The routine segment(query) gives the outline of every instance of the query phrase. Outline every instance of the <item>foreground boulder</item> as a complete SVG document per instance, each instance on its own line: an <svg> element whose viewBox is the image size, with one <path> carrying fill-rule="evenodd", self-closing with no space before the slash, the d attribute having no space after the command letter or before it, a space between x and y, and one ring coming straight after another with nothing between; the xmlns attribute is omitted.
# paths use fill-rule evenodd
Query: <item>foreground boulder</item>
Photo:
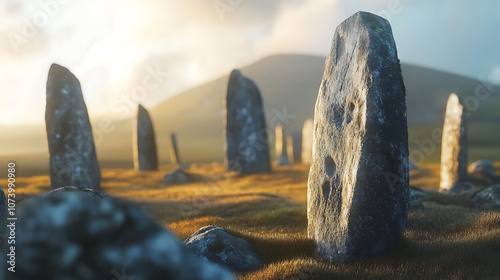
<svg viewBox="0 0 500 280"><path fill-rule="evenodd" d="M207 279L214 280L234 278L229 272L194 256L175 236L157 224L144 212L138 208L117 200L96 196L94 192L86 192L73 188L63 189L23 202L19 211L16 240L16 265L15 279L49 279L56 280L71 279L88 280L131 279L141 280L172 279ZM7 270L8 264L4 259L1 265L0 278L3 279L13 274ZM7 252L3 251L2 256L6 256Z"/></svg>
<svg viewBox="0 0 500 280"><path fill-rule="evenodd" d="M80 84L77 78L67 69L54 63L49 70L46 91L46 109L45 116L47 136L50 156L50 166L51 188L54 189L66 186L78 186L100 190L100 185L101 175L99 165L97 160L91 125L89 119Z"/></svg>
<svg viewBox="0 0 500 280"><path fill-rule="evenodd" d="M476 193L469 201L469 203L476 207L486 209L500 209L500 185L496 185L494 186L488 187Z"/></svg>
<svg viewBox="0 0 500 280"><path fill-rule="evenodd" d="M271 172L270 156L268 142L267 131L261 95L256 85L250 80L244 77L239 70L234 70L230 76L225 103L224 122L225 146L225 162L227 171L235 171L246 174L267 172Z"/></svg>
<svg viewBox="0 0 500 280"><path fill-rule="evenodd" d="M442 138L441 161L440 186L440 191L452 194L457 194L464 193L463 189L469 187L463 183L467 182L467 158L466 125L464 115L464 108L456 94L453 93L449 96L447 104Z"/></svg>
<svg viewBox="0 0 500 280"><path fill-rule="evenodd" d="M330 261L350 261L369 256L378 256L393 248L402 234L406 224L409 194L408 147L406 96L395 44L389 22L382 18L366 12L358 12L339 25L335 32L332 48L326 61L323 79L315 107L313 157L308 180L308 236L316 241L318 255Z"/></svg>
<svg viewBox="0 0 500 280"><path fill-rule="evenodd" d="M211 225L202 228L188 238L183 242L197 255L217 264L227 267L231 270L241 272L261 268L263 265L257 254L252 249L250 244L243 239L234 236L230 234L223 228Z"/></svg>
<svg viewBox="0 0 500 280"><path fill-rule="evenodd" d="M138 109L137 118L134 124L133 143L134 166L136 171L154 171L158 170L158 160L156 143L155 132L149 113L142 105L138 105Z"/></svg>

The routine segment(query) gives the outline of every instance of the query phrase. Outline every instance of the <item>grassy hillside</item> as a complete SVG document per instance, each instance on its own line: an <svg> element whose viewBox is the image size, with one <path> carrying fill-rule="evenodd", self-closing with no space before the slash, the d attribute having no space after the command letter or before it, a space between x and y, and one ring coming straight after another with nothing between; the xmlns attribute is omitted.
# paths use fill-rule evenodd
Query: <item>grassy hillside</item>
<svg viewBox="0 0 500 280"><path fill-rule="evenodd" d="M178 139L181 158L187 162L200 162L219 161L223 159L223 136L222 131L223 105L228 79L228 75L181 93L150 110L156 130L161 163L169 163L168 145L170 132L176 132ZM269 128L273 128L273 124L284 115L289 115L287 128L289 132L299 131L306 118L312 118L315 103L324 68L325 57L301 55L277 55L265 58L241 69L244 75L254 80L261 90ZM431 138L433 130L442 127L445 104L449 93L455 92L463 98L474 95L476 88L482 84L478 80L413 65L402 64L402 70L407 91L408 120L411 150L420 150L414 140L423 141ZM469 126L470 159L487 158L500 161L500 149L496 148L500 140L500 87L497 87L492 95L481 103L472 113L468 120ZM0 138L0 145L8 148L13 156L6 157L0 155L0 165L12 158L24 163L25 168L46 172L48 158L44 127L26 129L18 128ZM114 122L115 129L110 134L105 134L98 146L98 157L103 167L132 167L132 161L132 120ZM438 161L440 156L440 142L434 142L435 150L431 153L425 153L425 163ZM99 120L93 120L95 128ZM23 151L24 155L18 156Z"/></svg>

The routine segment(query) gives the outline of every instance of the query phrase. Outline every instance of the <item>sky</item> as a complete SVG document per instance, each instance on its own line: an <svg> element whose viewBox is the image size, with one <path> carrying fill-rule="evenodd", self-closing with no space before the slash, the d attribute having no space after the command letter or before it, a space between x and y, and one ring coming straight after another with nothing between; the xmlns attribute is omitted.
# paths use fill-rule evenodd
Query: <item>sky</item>
<svg viewBox="0 0 500 280"><path fill-rule="evenodd" d="M375 13L390 21L401 61L438 69L500 84L500 1L439 0L204 0L1 0L0 9L0 125L43 124L45 107L45 88L48 70L53 62L68 68L79 78L91 119L105 116L120 119L131 117L136 113L137 103L150 107L185 90L229 73L232 69L242 67L269 55L287 53L327 56L336 26L349 16L360 10Z"/></svg>

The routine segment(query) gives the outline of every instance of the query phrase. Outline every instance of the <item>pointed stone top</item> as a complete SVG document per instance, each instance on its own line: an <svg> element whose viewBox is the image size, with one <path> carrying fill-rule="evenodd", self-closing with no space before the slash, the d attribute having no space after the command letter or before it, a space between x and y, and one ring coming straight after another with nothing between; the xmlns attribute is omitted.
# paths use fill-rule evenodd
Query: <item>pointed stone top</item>
<svg viewBox="0 0 500 280"><path fill-rule="evenodd" d="M138 114L140 114L140 113L145 111L146 113L147 111L144 106L143 106L140 104L138 104Z"/></svg>
<svg viewBox="0 0 500 280"><path fill-rule="evenodd" d="M54 63L53 63L50 68L49 71L49 75L59 75L67 72L71 73L68 69L58 64Z"/></svg>
<svg viewBox="0 0 500 280"><path fill-rule="evenodd" d="M446 112L448 115L452 114L454 115L463 113L463 106L460 102L460 99L457 94L453 93L451 93L448 99L446 108Z"/></svg>

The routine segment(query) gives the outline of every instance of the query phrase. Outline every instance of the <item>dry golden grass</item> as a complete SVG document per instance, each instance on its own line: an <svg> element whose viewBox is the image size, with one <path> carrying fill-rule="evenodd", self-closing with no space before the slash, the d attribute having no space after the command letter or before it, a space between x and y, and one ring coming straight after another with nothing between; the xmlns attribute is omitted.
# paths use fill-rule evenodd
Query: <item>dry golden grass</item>
<svg viewBox="0 0 500 280"><path fill-rule="evenodd" d="M424 201L426 209L410 212L406 231L396 250L380 258L370 258L346 264L320 262L314 258L314 243L307 238L306 195L308 167L300 165L288 167L277 167L273 173L249 176L241 176L225 173L221 164L191 165L188 172L194 182L182 185L168 186L161 182L162 176L172 167L164 166L161 171L137 173L126 169L109 169L103 171L102 187L105 192L140 204L161 224L169 228L183 239L204 226L214 224L225 227L236 235L243 237L250 242L265 264L263 269L239 275L240 279L453 279L500 279L500 211L484 211L468 208L464 198L451 198L436 192L439 178L438 165L428 165L417 171L411 173L411 184L429 189L430 196ZM17 192L21 199L47 191L50 184L49 176L18 177ZM6 179L0 179L0 185L5 185Z"/></svg>

